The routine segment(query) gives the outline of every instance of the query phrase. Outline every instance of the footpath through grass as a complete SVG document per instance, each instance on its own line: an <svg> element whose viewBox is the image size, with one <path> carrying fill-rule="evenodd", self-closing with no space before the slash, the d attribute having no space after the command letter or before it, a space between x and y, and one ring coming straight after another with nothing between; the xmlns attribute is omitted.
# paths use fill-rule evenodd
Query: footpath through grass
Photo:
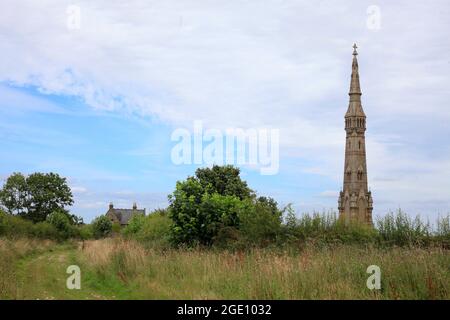
<svg viewBox="0 0 450 320"><path fill-rule="evenodd" d="M124 240L119 238L90 241L79 243L56 244L51 242L40 243L23 240L0 240L0 299L7 299L450 299L450 254L448 250L437 248L382 248L347 245L321 247L307 246L293 250L269 249L256 249L245 252L232 252L221 250L162 250L147 249L137 242ZM378 265L381 269L381 290L370 291L366 286L367 275L366 270L369 265ZM66 288L67 267L74 264L81 267L81 290L70 290Z"/></svg>
<svg viewBox="0 0 450 320"><path fill-rule="evenodd" d="M59 244L49 241L40 241L24 239L14 240L8 240L0 239L0 253L3 259L0 263L0 299L20 299L31 300L37 299L41 300L56 299L103 299L114 298L114 296L109 296L98 293L96 289L89 287L89 281L84 282L81 290L69 290L66 286L66 280L71 275L66 273L67 267L71 265L76 264L77 256L80 252L77 247L77 243L69 243Z"/></svg>

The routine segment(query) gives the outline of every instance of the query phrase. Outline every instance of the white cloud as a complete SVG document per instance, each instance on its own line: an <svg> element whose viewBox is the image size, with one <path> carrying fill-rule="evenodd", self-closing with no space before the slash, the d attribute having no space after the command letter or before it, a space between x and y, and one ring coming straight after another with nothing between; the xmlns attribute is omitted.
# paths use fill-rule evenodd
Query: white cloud
<svg viewBox="0 0 450 320"><path fill-rule="evenodd" d="M331 190L327 190L322 192L318 195L321 197L337 199L339 195L339 191Z"/></svg>
<svg viewBox="0 0 450 320"><path fill-rule="evenodd" d="M72 186L70 187L73 194L83 194L87 192L88 191L87 188L79 186Z"/></svg>
<svg viewBox="0 0 450 320"><path fill-rule="evenodd" d="M299 170L324 174L340 182L343 158L343 115L346 110L352 42L358 42L364 107L368 116L368 155L370 184L387 200L432 199L448 199L444 192L449 186L442 172L448 169L448 162L426 154L427 146L417 146L415 141L407 145L401 143L421 129L434 137L433 116L450 120L449 101L450 64L446 55L450 46L445 40L450 6L446 0L426 4L403 1L381 5L382 29L374 33L366 27L366 8L373 3L323 1L319 3L283 0L259 1L130 1L125 4L103 0L77 2L81 10L81 30L69 30L66 26L66 5L58 1L47 0L38 2L16 1L2 5L0 44L0 81L21 85L37 86L42 92L80 96L93 108L157 117L173 125L191 126L193 120L202 119L208 127L272 127L281 129L282 156L304 158L319 165ZM443 150L445 159L449 158L450 150Z"/></svg>

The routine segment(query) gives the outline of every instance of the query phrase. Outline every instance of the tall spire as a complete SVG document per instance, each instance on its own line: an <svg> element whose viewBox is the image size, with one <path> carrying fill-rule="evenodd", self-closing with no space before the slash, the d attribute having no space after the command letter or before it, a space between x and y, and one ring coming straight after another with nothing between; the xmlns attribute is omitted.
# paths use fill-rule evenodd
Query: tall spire
<svg viewBox="0 0 450 320"><path fill-rule="evenodd" d="M345 152L344 175L343 188L339 195L338 204L340 218L349 224L351 220L372 224L372 219L373 201L371 193L368 189L365 136L366 126L366 117L363 110L361 102L361 94L357 56L358 55L356 43L354 44L350 89L349 93L350 99L348 109L345 116L345 125L346 137Z"/></svg>
<svg viewBox="0 0 450 320"><path fill-rule="evenodd" d="M352 68L351 81L349 95L361 95L358 66L357 56L358 54L356 50L357 48L356 42L353 46L353 55Z"/></svg>
<svg viewBox="0 0 450 320"><path fill-rule="evenodd" d="M361 95L362 95L360 87L359 74L357 55L358 55L356 42L353 46L353 56L352 67L350 87L349 93L350 101L346 116L365 116L361 103Z"/></svg>

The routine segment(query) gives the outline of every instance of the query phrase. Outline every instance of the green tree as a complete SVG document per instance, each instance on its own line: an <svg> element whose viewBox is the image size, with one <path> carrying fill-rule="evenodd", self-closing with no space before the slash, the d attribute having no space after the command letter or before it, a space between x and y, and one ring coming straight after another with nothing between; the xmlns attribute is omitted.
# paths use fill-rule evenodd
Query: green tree
<svg viewBox="0 0 450 320"><path fill-rule="evenodd" d="M0 193L0 201L5 208L12 214L16 214L24 217L34 222L45 221L48 215L54 211L63 210L65 206L69 206L73 204L73 197L70 188L67 184L66 179L54 173L34 173L26 177L20 173L13 173L7 180ZM72 219L75 220L75 215Z"/></svg>
<svg viewBox="0 0 450 320"><path fill-rule="evenodd" d="M200 224L201 229L200 238L201 242L207 244L211 244L213 239L217 234L219 230L225 227L238 227L239 223L239 214L244 208L244 202L235 196L224 196L216 193L211 195L206 193L203 197L200 210L203 214L202 215L203 219Z"/></svg>
<svg viewBox="0 0 450 320"><path fill-rule="evenodd" d="M192 245L196 243L207 245L211 244L218 231L223 227L238 226L239 223L238 214L242 208L244 199L254 199L253 191L248 187L246 182L240 179L240 169L230 166L214 166L210 168L197 169L194 177L188 177L185 181L177 182L176 189L169 197L169 207L170 217L173 222L171 232L173 241L178 244L183 243Z"/></svg>
<svg viewBox="0 0 450 320"><path fill-rule="evenodd" d="M61 177L57 174L53 173L33 173L26 178L29 195L28 208L26 217L35 222L44 221L48 215L52 212L73 204L73 197L69 186L67 185L66 178Z"/></svg>
<svg viewBox="0 0 450 320"><path fill-rule="evenodd" d="M200 239L199 231L201 228L202 213L200 210L201 201L204 193L204 189L198 180L190 176L187 180L181 182L177 182L175 191L169 196L170 207L170 217L173 221L172 236L175 243L192 243Z"/></svg>
<svg viewBox="0 0 450 320"><path fill-rule="evenodd" d="M14 173L9 176L6 182L3 187L0 191L0 202L10 214L14 214L21 215L26 214L28 205L28 190L27 185L26 178L23 174L19 173Z"/></svg>
<svg viewBox="0 0 450 320"><path fill-rule="evenodd" d="M93 233L95 238L100 238L108 236L112 231L112 222L104 215L98 217L93 221L92 226Z"/></svg>
<svg viewBox="0 0 450 320"><path fill-rule="evenodd" d="M253 195L253 191L248 187L247 183L240 178L240 169L230 165L222 166L215 165L211 168L200 168L196 170L195 176L207 193L217 193L224 196L235 196L242 200L250 197Z"/></svg>
<svg viewBox="0 0 450 320"><path fill-rule="evenodd" d="M258 197L256 203L261 206L264 207L270 211L274 216L280 217L282 213L278 208L278 204L273 198L269 197L261 196L262 197Z"/></svg>
<svg viewBox="0 0 450 320"><path fill-rule="evenodd" d="M84 221L82 217L77 215L68 213L69 219L72 225L74 225L79 226L84 225Z"/></svg>

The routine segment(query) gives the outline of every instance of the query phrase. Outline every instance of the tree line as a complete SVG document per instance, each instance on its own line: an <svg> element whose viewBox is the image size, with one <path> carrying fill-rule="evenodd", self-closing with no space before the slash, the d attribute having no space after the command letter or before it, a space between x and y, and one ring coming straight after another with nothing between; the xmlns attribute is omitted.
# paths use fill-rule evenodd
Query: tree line
<svg viewBox="0 0 450 320"><path fill-rule="evenodd" d="M0 192L0 205L6 213L0 211L0 234L18 235L22 234L44 238L66 239L71 237L84 239L105 237L115 233L161 247L174 246L214 246L230 248L245 248L251 246L281 245L311 241L322 243L347 243L352 242L397 245L423 245L436 244L450 246L450 215L439 218L434 228L417 217L413 219L401 211L375 219L375 227L358 224L344 225L334 212L299 216L294 211L290 205L281 209L273 198L259 195L241 178L239 168L231 166L213 166L209 168L198 168L194 175L177 182L174 191L168 195L169 207L153 211L148 215L135 215L125 228L114 224L104 215L100 215L90 224L84 224L82 219L70 213L67 207L73 204L73 196L65 178L53 173L34 173L27 176L20 173L15 173L8 177Z"/></svg>

